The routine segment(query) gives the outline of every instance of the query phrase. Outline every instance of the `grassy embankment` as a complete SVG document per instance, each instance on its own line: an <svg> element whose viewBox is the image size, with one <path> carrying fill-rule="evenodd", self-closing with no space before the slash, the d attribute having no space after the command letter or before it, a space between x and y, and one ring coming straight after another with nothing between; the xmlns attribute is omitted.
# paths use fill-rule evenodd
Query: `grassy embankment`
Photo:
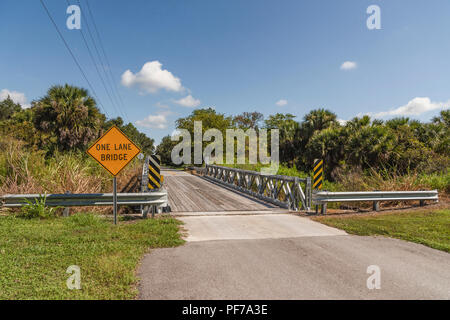
<svg viewBox="0 0 450 320"><path fill-rule="evenodd" d="M342 229L351 234L366 236L378 235L401 239L425 245L437 249L450 252L450 209L443 209L441 210L419 210L394 213L389 213L373 215L351 216L316 217L314 220L336 228Z"/></svg>
<svg viewBox="0 0 450 320"><path fill-rule="evenodd" d="M68 218L38 219L25 219L8 216L0 216L0 299L134 299L137 293L136 285L138 280L135 275L136 268L142 256L149 248L172 247L183 243L178 232L179 222L170 218L149 219L131 223L122 223L116 226L94 214L83 214L79 213ZM78 265L81 270L81 290L68 290L66 282L70 275L65 272L70 265Z"/></svg>

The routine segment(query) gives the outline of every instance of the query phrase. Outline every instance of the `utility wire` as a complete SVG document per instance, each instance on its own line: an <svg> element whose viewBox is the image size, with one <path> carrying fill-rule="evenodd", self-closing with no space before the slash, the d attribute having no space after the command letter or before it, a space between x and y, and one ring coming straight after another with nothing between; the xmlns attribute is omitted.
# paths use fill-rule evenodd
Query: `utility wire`
<svg viewBox="0 0 450 320"><path fill-rule="evenodd" d="M82 29L80 29L80 32L82 36L84 43L84 44L87 49L89 54L92 61L99 77L112 105L116 111L118 114L119 112L117 108L116 105L111 97L111 95L106 85L102 75L98 67L94 57L88 43L86 38ZM66 0L67 5L71 6L68 0Z"/></svg>
<svg viewBox="0 0 450 320"><path fill-rule="evenodd" d="M109 117L110 117L108 113L101 102L95 91L93 87L89 81L86 75L71 49L60 31L51 14L48 9L43 0L40 0L41 3L48 16L60 37L73 59L75 63L79 69L83 77L87 83L91 90L94 96L97 100L103 112Z"/></svg>
<svg viewBox="0 0 450 320"><path fill-rule="evenodd" d="M120 112L123 118L129 122L128 117L124 113L120 107L120 104L118 99L117 98L118 93L117 86L114 87L113 84L115 85L115 82L109 78L108 75L112 74L110 64L109 67L109 74L107 70L108 69L105 65L102 60L103 60L101 55L96 44L96 42L93 36L90 25L87 18L87 15L84 15L86 22L86 24L91 41L93 44L99 60L101 64L107 80L112 92L114 93L113 95L115 99L116 103L119 107ZM89 13L91 16L91 22L94 26L98 36L99 42L103 48L99 34L95 24L95 22L90 10L88 9ZM80 7L81 8L82 6L80 0L77 0ZM84 12L84 7L83 10Z"/></svg>
<svg viewBox="0 0 450 320"><path fill-rule="evenodd" d="M101 40L101 37L99 32L93 15L88 0L85 0L89 13L91 17L92 23L94 27L98 40L99 38L99 43L106 61L108 68L110 77L113 84L115 88L117 95L124 110L126 110L126 108L115 81L112 72L111 64L110 63L105 49Z"/></svg>

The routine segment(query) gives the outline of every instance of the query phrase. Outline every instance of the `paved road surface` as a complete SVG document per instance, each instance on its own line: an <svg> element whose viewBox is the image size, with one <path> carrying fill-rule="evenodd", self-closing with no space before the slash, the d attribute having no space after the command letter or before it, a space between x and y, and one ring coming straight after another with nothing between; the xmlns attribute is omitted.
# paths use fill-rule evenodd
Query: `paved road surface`
<svg viewBox="0 0 450 320"><path fill-rule="evenodd" d="M274 214L266 208L248 206L242 212L223 210L222 205L216 203L201 215L180 217L184 223L186 244L175 248L156 249L145 256L138 271L141 282L139 287L141 299L450 299L450 254L423 246L399 240L380 237L365 237L351 236L340 230L326 226L303 217L279 213ZM381 290L368 290L366 283L368 276L367 267L371 265L378 265L381 270ZM188 183L226 193L230 192L199 184L198 177L187 177ZM232 194L235 202L249 204L248 199L239 199L239 195ZM189 196L187 191L184 196Z"/></svg>
<svg viewBox="0 0 450 320"><path fill-rule="evenodd" d="M147 299L450 299L450 259L448 254L415 244L393 239L350 236L325 236L276 239L211 241L197 242L189 242L181 247L155 250L144 258L140 273L142 281L140 285L140 299ZM381 270L381 290L368 290L366 284L368 274L366 273L368 265L378 265Z"/></svg>

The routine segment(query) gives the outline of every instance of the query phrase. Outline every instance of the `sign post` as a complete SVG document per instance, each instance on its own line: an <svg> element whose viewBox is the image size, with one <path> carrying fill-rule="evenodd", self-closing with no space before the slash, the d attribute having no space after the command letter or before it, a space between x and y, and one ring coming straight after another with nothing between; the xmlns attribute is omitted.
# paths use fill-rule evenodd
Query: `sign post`
<svg viewBox="0 0 450 320"><path fill-rule="evenodd" d="M113 126L88 149L87 153L99 163L105 169L113 176L113 204L114 224L117 224L117 181L116 177L128 163L129 163L141 152L140 148L133 143L120 129L115 126Z"/></svg>
<svg viewBox="0 0 450 320"><path fill-rule="evenodd" d="M114 223L116 226L117 222L117 179L115 175L113 178L113 209Z"/></svg>

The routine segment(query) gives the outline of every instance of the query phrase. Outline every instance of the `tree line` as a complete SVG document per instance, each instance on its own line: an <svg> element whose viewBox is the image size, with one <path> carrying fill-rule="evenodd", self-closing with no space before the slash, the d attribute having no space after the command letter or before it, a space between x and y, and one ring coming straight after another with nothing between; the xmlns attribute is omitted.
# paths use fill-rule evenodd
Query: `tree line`
<svg viewBox="0 0 450 320"><path fill-rule="evenodd" d="M247 112L234 116L229 116L216 112L213 108L195 109L189 116L176 120L176 129L186 129L193 135L194 121L202 121L202 133L211 128L219 129L225 138L225 129L232 129L279 129L280 137L280 162L286 166L305 172L310 172L315 158L324 159L326 166L326 175L329 180L334 180L336 175L350 169L385 171L401 175L416 171L424 173L443 172L448 169L450 162L450 134L449 130L450 122L450 110L441 111L439 116L426 123L404 117L384 121L377 119L372 119L368 116L356 117L344 123L338 121L335 113L325 109L315 109L306 114L301 121L297 121L295 115L278 113L265 119L260 112ZM156 151L162 158L163 163L171 164L171 150L178 142L172 140L170 136L165 136Z"/></svg>
<svg viewBox="0 0 450 320"><path fill-rule="evenodd" d="M91 97L86 89L67 85L56 85L49 88L45 96L37 100L33 101L30 108L23 109L20 104L14 103L10 97L0 102L0 131L3 136L10 136L25 142L27 147L45 151L47 156L51 156L56 152L83 151L113 125L118 127L135 143L146 153L150 154L154 152L154 140L142 133L131 123L125 124L121 117L109 119L98 109L95 99Z"/></svg>

